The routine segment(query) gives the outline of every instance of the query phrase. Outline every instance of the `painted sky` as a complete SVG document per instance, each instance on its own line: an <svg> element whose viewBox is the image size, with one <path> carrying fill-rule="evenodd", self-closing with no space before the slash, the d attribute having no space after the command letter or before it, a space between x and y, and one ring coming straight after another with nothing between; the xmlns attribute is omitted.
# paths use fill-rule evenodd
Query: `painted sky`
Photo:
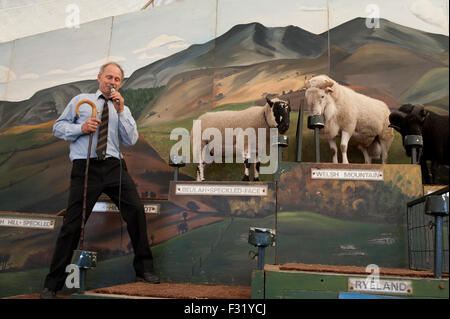
<svg viewBox="0 0 450 319"><path fill-rule="evenodd" d="M67 27L66 26L66 20L70 19L67 14L75 8L81 13L79 16L79 23L85 23L101 19L106 17L119 15L140 10L149 0L63 0L0 0L0 38L0 42L5 42L24 37ZM155 0L155 4L159 5L171 0Z"/></svg>
<svg viewBox="0 0 450 319"><path fill-rule="evenodd" d="M294 25L317 34L357 17L378 16L399 24L433 33L448 34L448 0L405 0L399 1L377 0L321 0L317 1L295 0L274 1L270 0L219 0L216 8L216 0L176 0L167 5L157 7L147 10L99 20L81 25L80 28L62 29L20 39L13 42L0 43L0 100L18 101L31 97L36 91L57 85L80 80L95 79L99 66L108 60L115 60L123 65L127 76L137 69L182 50L192 45L206 42L226 32L236 24L248 23L257 21L268 27Z"/></svg>

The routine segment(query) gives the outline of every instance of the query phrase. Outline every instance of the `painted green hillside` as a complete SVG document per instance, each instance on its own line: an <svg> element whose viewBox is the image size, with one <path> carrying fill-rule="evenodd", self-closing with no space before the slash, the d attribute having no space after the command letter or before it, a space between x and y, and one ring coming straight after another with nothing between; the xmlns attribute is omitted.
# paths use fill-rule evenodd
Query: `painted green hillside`
<svg viewBox="0 0 450 319"><path fill-rule="evenodd" d="M431 70L426 73L410 88L403 94L401 95L400 100L402 103L425 104L430 104L435 106L439 106L448 110L449 82L449 70L447 66L443 68L436 68Z"/></svg>

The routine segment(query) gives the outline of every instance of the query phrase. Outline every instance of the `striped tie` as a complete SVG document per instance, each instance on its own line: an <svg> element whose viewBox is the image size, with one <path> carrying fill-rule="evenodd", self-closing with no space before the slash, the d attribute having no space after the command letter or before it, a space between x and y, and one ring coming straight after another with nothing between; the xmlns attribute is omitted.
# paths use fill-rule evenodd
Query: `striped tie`
<svg viewBox="0 0 450 319"><path fill-rule="evenodd" d="M98 159L102 160L105 158L106 154L107 143L108 131L108 121L109 117L108 106L108 101L106 98L105 101L103 108L100 127L99 126L98 140L97 144L96 151L98 158Z"/></svg>

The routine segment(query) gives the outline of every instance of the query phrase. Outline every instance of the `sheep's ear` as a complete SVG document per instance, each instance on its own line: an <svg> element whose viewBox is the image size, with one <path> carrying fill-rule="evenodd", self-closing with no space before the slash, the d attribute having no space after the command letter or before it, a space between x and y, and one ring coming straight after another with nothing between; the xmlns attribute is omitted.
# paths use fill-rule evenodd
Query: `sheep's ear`
<svg viewBox="0 0 450 319"><path fill-rule="evenodd" d="M425 109L424 105L418 105L420 109L418 113L420 118L421 122L425 122L424 121L428 113Z"/></svg>
<svg viewBox="0 0 450 319"><path fill-rule="evenodd" d="M334 92L332 91L334 90L330 87L326 87L328 88L325 88L325 92L328 93Z"/></svg>
<svg viewBox="0 0 450 319"><path fill-rule="evenodd" d="M410 104L404 104L397 110L404 113L408 113L408 114L412 112L414 108L414 105Z"/></svg>
<svg viewBox="0 0 450 319"><path fill-rule="evenodd" d="M266 100L270 107L274 106L273 105L273 102L268 98L270 97L266 97Z"/></svg>
<svg viewBox="0 0 450 319"><path fill-rule="evenodd" d="M406 115L406 114L402 112L394 111L389 116L389 123L390 121L389 127L391 127L398 131L399 133L401 130L401 124L404 119L405 119Z"/></svg>
<svg viewBox="0 0 450 319"><path fill-rule="evenodd" d="M306 80L304 86L305 89L307 89L311 87L311 85L310 80Z"/></svg>

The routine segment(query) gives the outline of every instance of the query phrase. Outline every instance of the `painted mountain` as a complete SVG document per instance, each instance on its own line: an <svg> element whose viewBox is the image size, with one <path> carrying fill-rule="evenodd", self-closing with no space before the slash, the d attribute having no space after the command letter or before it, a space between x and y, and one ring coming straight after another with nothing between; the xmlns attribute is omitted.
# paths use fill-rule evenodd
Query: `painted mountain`
<svg viewBox="0 0 450 319"><path fill-rule="evenodd" d="M18 102L12 102L0 101L0 129L12 126L23 125L32 125L39 124L56 119L60 115L71 98L81 93L86 93L95 92L98 87L98 82L94 80L84 81L61 85L36 92L30 99Z"/></svg>
<svg viewBox="0 0 450 319"><path fill-rule="evenodd" d="M321 35L316 35L295 26L267 28L257 22L243 25L237 25L221 36L202 45L193 45L187 49L136 71L132 74L125 85L125 88L134 88L166 85L171 77L182 72L207 68L237 66L243 66L263 62L282 59L288 59L315 58L326 52L327 44L327 39Z"/></svg>
<svg viewBox="0 0 450 319"><path fill-rule="evenodd" d="M224 79L233 76L250 84L252 79L264 72L283 74L272 64L264 71L265 62L288 61L298 60L296 65L292 63L286 66L302 79L305 75L328 71L335 78L345 84L364 86L378 90L388 88L386 94L391 94L400 102L410 102L421 93L427 98L433 98L425 103L446 98L448 85L448 42L447 36L428 33L396 24L384 19L380 20L380 29L367 29L364 18L356 18L319 35L314 34L294 26L267 28L258 23L237 25L221 36L203 44L194 45L180 52L137 70L124 82L123 90L169 86L181 78L184 82L188 82L187 77L194 79L208 77L209 82L208 89L213 90L218 78ZM96 81L80 81L50 88L38 92L28 100L17 102L0 101L0 128L18 125L38 124L57 118L69 99L79 92L91 92L96 90ZM287 78L283 78L285 90L295 89ZM328 64L328 52L327 48L328 36L330 40L330 68ZM268 88L272 84L269 73L266 78ZM432 90L436 87L435 93L431 95L421 91ZM194 96L196 92L189 92L189 96ZM216 105L228 100L221 97L222 101ZM244 83L235 83L240 86Z"/></svg>
<svg viewBox="0 0 450 319"><path fill-rule="evenodd" d="M316 35L294 26L279 28L267 28L258 23L238 25L223 35L205 44L197 45L138 70L132 74L125 85L126 88L161 86L167 87L161 97L141 114L140 122L143 126L191 117L221 105L257 101L265 94L295 91L303 86L304 77L321 73L328 73L343 84L356 85L355 89L384 101L393 108L407 102L429 104L448 111L448 57L448 37L424 32L399 25L386 20L381 20L379 29L367 29L364 18L357 18L320 35ZM328 36L331 44L329 53L327 49Z"/></svg>
<svg viewBox="0 0 450 319"><path fill-rule="evenodd" d="M385 101L393 109L406 102L421 103L438 112L448 113L448 37L424 32L381 20L379 29L367 29L363 18L356 18L321 34L314 34L294 26L269 28L257 23L237 25L224 34L206 43L193 45L182 51L137 70L125 81L122 91L138 122L141 137L140 144L126 150L130 159L129 169L140 185L148 185L141 192L153 192L155 198L165 198L172 170L167 164L170 147L174 142L169 140L169 134L174 127L191 128L192 120L205 111L225 109L239 109L261 103L267 94L289 95L293 97L304 84L305 76L327 73L340 82L368 95ZM17 102L0 101L0 210L48 212L52 214L65 207L69 174L68 145L52 136L51 130L52 124L72 97L81 92L94 92L98 86L95 80L64 84L40 91L28 100ZM182 178L191 179L193 175L189 173ZM297 102L292 108L299 109ZM132 160L144 156L141 160Z"/></svg>

